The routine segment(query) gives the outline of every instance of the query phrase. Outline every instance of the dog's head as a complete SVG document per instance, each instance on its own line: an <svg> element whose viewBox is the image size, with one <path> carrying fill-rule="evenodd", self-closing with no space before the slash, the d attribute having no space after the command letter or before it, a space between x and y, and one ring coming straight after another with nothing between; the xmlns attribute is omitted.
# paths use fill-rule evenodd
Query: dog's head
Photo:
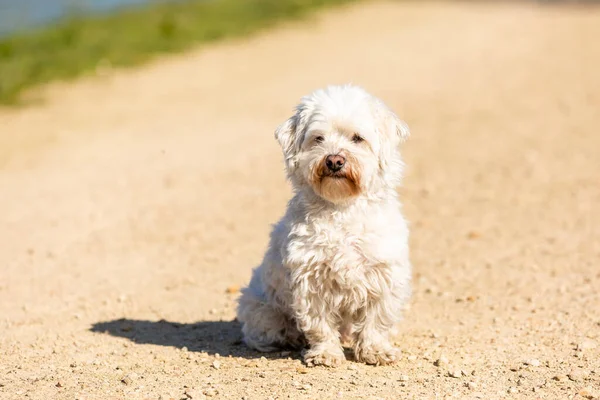
<svg viewBox="0 0 600 400"><path fill-rule="evenodd" d="M396 186L402 174L402 163L399 151L399 144L410 134L407 125L396 116L383 102L357 86L332 86L316 91L302 99L293 116L277 128L275 135L282 148L288 175L297 190L309 189L322 198L333 203L345 202L362 195L375 193L383 188Z"/></svg>

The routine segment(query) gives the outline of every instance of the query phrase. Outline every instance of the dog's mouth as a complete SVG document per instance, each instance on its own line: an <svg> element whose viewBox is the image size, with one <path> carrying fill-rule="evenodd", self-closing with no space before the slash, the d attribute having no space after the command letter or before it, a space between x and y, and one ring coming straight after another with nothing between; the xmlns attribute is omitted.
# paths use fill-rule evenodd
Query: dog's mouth
<svg viewBox="0 0 600 400"><path fill-rule="evenodd" d="M312 172L310 181L317 194L323 198L334 203L346 200L350 198L355 197L361 193L361 171L357 162L350 154L346 154L346 163L338 170L333 170L327 166L323 159Z"/></svg>
<svg viewBox="0 0 600 400"><path fill-rule="evenodd" d="M339 179L347 179L348 177L345 171L343 170L338 171L334 172L328 170L323 172L321 176L321 180L326 179L324 178Z"/></svg>
<svg viewBox="0 0 600 400"><path fill-rule="evenodd" d="M334 172L330 171L324 172L317 178L315 188L320 196L330 201L336 202L345 200L358 195L361 192L359 176L355 176L352 174L352 170L341 170Z"/></svg>

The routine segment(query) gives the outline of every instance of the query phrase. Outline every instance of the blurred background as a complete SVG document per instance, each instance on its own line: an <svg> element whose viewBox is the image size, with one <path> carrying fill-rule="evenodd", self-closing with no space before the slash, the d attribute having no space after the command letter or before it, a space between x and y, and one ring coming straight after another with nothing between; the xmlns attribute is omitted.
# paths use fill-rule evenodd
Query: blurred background
<svg viewBox="0 0 600 400"><path fill-rule="evenodd" d="M156 0L0 0L0 34L5 36L9 34L58 22L63 18L76 15L83 16L114 11L127 6L139 5Z"/></svg>
<svg viewBox="0 0 600 400"><path fill-rule="evenodd" d="M319 9L334 5L355 2L351 0L221 0L215 1L197 0L0 0L0 104L8 105L21 103L26 89L48 82L73 78L104 67L136 65L158 54L181 51L204 43L235 36L243 36L285 20L298 18Z"/></svg>
<svg viewBox="0 0 600 400"><path fill-rule="evenodd" d="M8 105L21 103L25 92L30 88L56 80L70 79L106 67L136 65L162 53L181 51L200 44L229 37L246 35L287 19L299 18L316 10L330 6L356 2L356 0L101 0L0 0L0 104ZM550 0L528 1L523 0L515 3L567 4L598 3L593 0ZM473 3L501 4L505 1L478 1Z"/></svg>

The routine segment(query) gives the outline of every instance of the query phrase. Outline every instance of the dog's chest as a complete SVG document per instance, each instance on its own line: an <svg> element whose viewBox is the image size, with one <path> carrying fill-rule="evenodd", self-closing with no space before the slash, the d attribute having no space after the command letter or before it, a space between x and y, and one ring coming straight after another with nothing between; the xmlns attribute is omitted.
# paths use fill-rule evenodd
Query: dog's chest
<svg viewBox="0 0 600 400"><path fill-rule="evenodd" d="M343 225L329 224L299 224L295 226L291 233L287 248L286 263L295 277L324 290L330 289L345 290L354 290L358 287L363 287L370 282L379 286L379 282L374 282L384 275L393 254L400 246L394 246L394 241L398 239L397 235L392 232L387 232L380 225L357 222Z"/></svg>

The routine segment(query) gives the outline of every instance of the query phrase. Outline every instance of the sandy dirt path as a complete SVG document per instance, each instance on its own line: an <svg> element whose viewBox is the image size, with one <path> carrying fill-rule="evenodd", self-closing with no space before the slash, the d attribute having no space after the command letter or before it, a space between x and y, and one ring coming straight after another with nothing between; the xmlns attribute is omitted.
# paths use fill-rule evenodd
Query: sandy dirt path
<svg viewBox="0 0 600 400"><path fill-rule="evenodd" d="M525 5L409 2L361 5L325 13L315 21L290 25L248 40L232 42L155 62L145 67L50 87L45 105L0 112L0 399L199 399L207 397L234 399L421 399L468 398L581 399L600 395L600 45L600 8ZM233 320L236 295L226 290L244 284L265 250L270 226L282 213L291 191L284 179L280 152L271 132L288 116L299 97L319 86L348 81L357 82L385 100L409 122L413 135L404 148L408 171L401 193L412 229L411 246L415 272L414 296L397 340L404 356L396 367L368 367L349 361L340 369L304 368L297 353L272 354L264 358L240 345L239 325Z"/></svg>

